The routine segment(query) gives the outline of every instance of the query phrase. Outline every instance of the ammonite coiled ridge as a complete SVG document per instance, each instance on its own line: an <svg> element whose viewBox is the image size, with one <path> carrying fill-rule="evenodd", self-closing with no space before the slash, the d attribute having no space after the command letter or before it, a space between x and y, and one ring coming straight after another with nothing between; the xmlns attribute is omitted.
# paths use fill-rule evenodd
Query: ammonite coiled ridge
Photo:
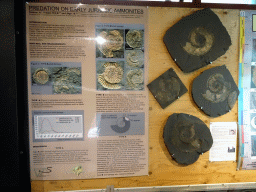
<svg viewBox="0 0 256 192"><path fill-rule="evenodd" d="M187 53L192 55L199 56L204 55L211 50L212 45L213 47L214 41L214 35L212 34L202 27L198 27L191 31L189 39L189 42L186 42L186 44L183 48Z"/></svg>
<svg viewBox="0 0 256 192"><path fill-rule="evenodd" d="M208 81L207 82L207 88L208 88L205 93L201 95L207 100L213 103L217 103L222 102L226 100L230 92L231 91L229 91L231 87L230 83L226 82L222 74L218 73L216 73L209 77Z"/></svg>
<svg viewBox="0 0 256 192"><path fill-rule="evenodd" d="M117 63L106 63L102 66L104 67L104 71L103 73L98 75L98 81L104 88L111 89L120 89L121 87L121 85L119 84L122 80L123 76L123 68Z"/></svg>
<svg viewBox="0 0 256 192"><path fill-rule="evenodd" d="M129 46L133 48L141 48L143 44L143 32L140 30L129 30L127 34L126 35L126 41Z"/></svg>
<svg viewBox="0 0 256 192"><path fill-rule="evenodd" d="M103 31L101 32L98 37L101 37L105 42L101 43L103 44L98 44L99 48L100 51L107 57L113 57L113 51L117 51L121 49L123 46L123 38L120 33L119 31L115 30L107 32L105 31Z"/></svg>
<svg viewBox="0 0 256 192"><path fill-rule="evenodd" d="M45 84L49 81L49 72L48 70L43 68L40 68L36 70L33 75L33 80L38 84L44 85Z"/></svg>
<svg viewBox="0 0 256 192"><path fill-rule="evenodd" d="M104 75L98 75L98 81L104 88L111 89L120 89L121 87L121 85L119 84L114 84L107 82L103 76Z"/></svg>
<svg viewBox="0 0 256 192"><path fill-rule="evenodd" d="M135 70L130 70L127 74L126 79L127 77L127 83L129 87L129 88L137 90L135 89L141 89L143 88L144 77L143 72L141 69L133 69Z"/></svg>
<svg viewBox="0 0 256 192"><path fill-rule="evenodd" d="M143 66L143 52L140 50L127 50L126 60L129 66L134 67L139 67Z"/></svg>

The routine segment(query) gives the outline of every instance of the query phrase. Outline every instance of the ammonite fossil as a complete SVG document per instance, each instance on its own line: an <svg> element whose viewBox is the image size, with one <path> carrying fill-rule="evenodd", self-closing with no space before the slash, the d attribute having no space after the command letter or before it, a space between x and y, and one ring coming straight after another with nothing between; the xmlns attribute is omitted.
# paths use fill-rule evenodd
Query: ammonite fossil
<svg viewBox="0 0 256 192"><path fill-rule="evenodd" d="M143 85L144 79L143 71L140 69L132 69L134 70L130 70L127 74L126 76L128 87L129 85L129 88L134 90L143 89L144 83Z"/></svg>
<svg viewBox="0 0 256 192"><path fill-rule="evenodd" d="M192 86L192 95L195 102L202 111L206 114L212 117L217 117L225 114L231 110L234 106L239 94L238 89L230 73L224 64L223 66L216 67L209 69L205 71L194 80Z"/></svg>
<svg viewBox="0 0 256 192"><path fill-rule="evenodd" d="M33 80L38 84L44 85L45 84L49 81L49 74L50 74L48 69L42 68L40 68L36 70L33 75Z"/></svg>
<svg viewBox="0 0 256 192"><path fill-rule="evenodd" d="M199 27L192 30L190 35L189 40L183 48L187 53L192 55L199 56L204 55L211 50L212 45L213 47L214 41L214 35L209 32L202 27Z"/></svg>
<svg viewBox="0 0 256 192"><path fill-rule="evenodd" d="M106 63L102 66L104 67L104 71L103 73L98 75L98 81L104 88L111 89L119 89L121 88L121 84L118 84L122 81L123 75L123 68L117 63Z"/></svg>
<svg viewBox="0 0 256 192"><path fill-rule="evenodd" d="M222 74L218 73L216 73L209 77L209 78L207 82L207 89L205 93L201 95L205 98L205 99L213 103L217 103L222 102L225 100L226 100L230 93L230 90L231 86L229 82L226 82Z"/></svg>
<svg viewBox="0 0 256 192"><path fill-rule="evenodd" d="M129 30L126 35L126 41L129 46L133 48L141 48L143 45L143 31L141 30Z"/></svg>
<svg viewBox="0 0 256 192"><path fill-rule="evenodd" d="M198 118L194 116L186 114L180 113L173 113L168 119L166 124L164 128L164 132L163 136L165 144L167 148L173 159L179 163L184 165L188 165L196 162L201 154L204 153L210 149L213 143L212 135L209 129L205 124L205 123Z"/></svg>
<svg viewBox="0 0 256 192"><path fill-rule="evenodd" d="M110 58L114 56L113 53L113 51L117 51L123 48L123 38L118 30L114 30L107 32L108 31L103 31L99 34L98 38L100 38L104 40L104 42L100 43L98 43L98 47L101 52L107 57L111 57Z"/></svg>
<svg viewBox="0 0 256 192"><path fill-rule="evenodd" d="M203 9L183 18L171 27L169 28L164 36L164 42L166 46L168 51L175 62L180 67L182 71L186 73L194 71L207 65L211 63L218 58L226 53L229 48L231 44L231 39L226 29L221 22L219 18L211 9L207 8L208 9Z"/></svg>
<svg viewBox="0 0 256 192"><path fill-rule="evenodd" d="M188 91L177 75L171 67L170 69L157 78L148 85L147 86L157 101L163 109L165 108L180 97Z"/></svg>
<svg viewBox="0 0 256 192"><path fill-rule="evenodd" d="M126 60L128 65L132 67L139 67L143 66L144 56L143 52L140 50L126 50Z"/></svg>

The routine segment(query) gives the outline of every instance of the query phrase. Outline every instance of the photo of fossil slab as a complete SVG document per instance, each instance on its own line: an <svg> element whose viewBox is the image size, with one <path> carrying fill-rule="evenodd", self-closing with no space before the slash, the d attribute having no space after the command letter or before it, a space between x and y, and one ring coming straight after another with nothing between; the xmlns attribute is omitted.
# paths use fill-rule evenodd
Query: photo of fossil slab
<svg viewBox="0 0 256 192"><path fill-rule="evenodd" d="M54 67L50 69L52 70L53 87L53 93L56 94L81 94L82 90L81 75L81 68L79 67L70 68L72 67Z"/></svg>
<svg viewBox="0 0 256 192"><path fill-rule="evenodd" d="M172 103L180 97L187 92L187 89L181 81L175 72L171 67L169 70L164 73L156 79L149 84L147 85L149 89L157 101L163 109L170 105Z"/></svg>
<svg viewBox="0 0 256 192"><path fill-rule="evenodd" d="M97 46L96 53L96 57L111 58L124 58L124 40L123 35L124 37L124 32L123 30L115 29L97 29L96 32L96 40Z"/></svg>
<svg viewBox="0 0 256 192"><path fill-rule="evenodd" d="M37 83L35 84L43 85L47 83L49 81L50 77L50 71L48 69L44 68L39 68L35 70L32 75L32 83Z"/></svg>
<svg viewBox="0 0 256 192"><path fill-rule="evenodd" d="M256 92L251 92L250 95L250 109L256 109Z"/></svg>
<svg viewBox="0 0 256 192"><path fill-rule="evenodd" d="M123 62L112 62L98 61L97 66L97 89L100 90L107 90L105 89L114 90L121 89L123 86L123 81L124 71Z"/></svg>
<svg viewBox="0 0 256 192"><path fill-rule="evenodd" d="M126 77L126 90L142 90L144 87L144 74L142 69L132 69L128 71L127 70Z"/></svg>
<svg viewBox="0 0 256 192"><path fill-rule="evenodd" d="M139 50L126 50L125 53L126 63L127 61L128 66L133 67L141 68L144 67L144 55L143 51Z"/></svg>
<svg viewBox="0 0 256 192"><path fill-rule="evenodd" d="M126 49L130 49L128 48L135 49L142 49L144 46L144 31L142 30L131 29L129 30L125 30L126 32Z"/></svg>
<svg viewBox="0 0 256 192"><path fill-rule="evenodd" d="M256 66L251 66L251 88L256 88Z"/></svg>
<svg viewBox="0 0 256 192"><path fill-rule="evenodd" d="M211 117L217 117L225 114L229 112L233 108L235 104L239 94L239 90L230 73L228 69L224 65L209 69L205 71L200 75L194 79L192 86L192 95L193 99L199 108L206 114Z"/></svg>
<svg viewBox="0 0 256 192"><path fill-rule="evenodd" d="M213 143L213 139L210 131L206 124L198 118L194 116L188 114L178 113L173 113L168 119L165 125L163 134L164 142L166 146L168 151L174 160L178 163L184 165L188 165L192 164L198 160L200 154L207 152L211 147Z"/></svg>
<svg viewBox="0 0 256 192"><path fill-rule="evenodd" d="M256 156L256 135L251 135L251 156Z"/></svg>
<svg viewBox="0 0 256 192"><path fill-rule="evenodd" d="M256 62L256 39L252 39L253 43L253 44L252 47L253 45L252 50L252 62Z"/></svg>
<svg viewBox="0 0 256 192"><path fill-rule="evenodd" d="M200 10L190 15L185 17L168 29L163 39L168 51L173 59L183 72L188 73L194 71L207 65L211 63L218 58L226 53L229 48L231 44L231 39L226 29L221 22L219 18L211 9L207 8L207 9Z"/></svg>

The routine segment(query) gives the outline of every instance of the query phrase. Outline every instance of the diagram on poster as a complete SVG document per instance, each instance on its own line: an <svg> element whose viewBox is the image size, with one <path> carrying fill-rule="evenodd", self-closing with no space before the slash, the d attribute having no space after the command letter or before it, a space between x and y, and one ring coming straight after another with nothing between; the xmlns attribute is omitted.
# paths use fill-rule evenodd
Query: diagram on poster
<svg viewBox="0 0 256 192"><path fill-rule="evenodd" d="M63 140L67 139L83 139L83 115L81 114L74 114L77 113L82 113L80 112L67 112L70 114L61 114L59 111L59 115L54 115L57 113L49 112L47 113L43 111L34 111L34 117L33 115L34 121L34 140L37 141L43 141L47 140L49 141L61 139Z"/></svg>

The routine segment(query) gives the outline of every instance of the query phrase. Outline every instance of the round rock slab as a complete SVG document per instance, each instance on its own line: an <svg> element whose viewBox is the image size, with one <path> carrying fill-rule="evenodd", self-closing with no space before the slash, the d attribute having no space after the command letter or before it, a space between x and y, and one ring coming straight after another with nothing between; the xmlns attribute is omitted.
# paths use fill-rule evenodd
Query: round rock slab
<svg viewBox="0 0 256 192"><path fill-rule="evenodd" d="M195 102L200 109L206 114L211 117L217 117L225 114L231 110L235 104L239 94L239 91L236 84L233 79L228 69L227 69L225 65L209 69L205 71L194 80L192 86L192 96Z"/></svg>
<svg viewBox="0 0 256 192"><path fill-rule="evenodd" d="M198 118L191 115L180 113L173 113L168 119L166 124L164 128L164 132L163 136L165 144L170 154L175 161L181 164L186 165L192 164L198 160L200 154L204 153L210 149L213 143L213 140L209 129L203 121Z"/></svg>

